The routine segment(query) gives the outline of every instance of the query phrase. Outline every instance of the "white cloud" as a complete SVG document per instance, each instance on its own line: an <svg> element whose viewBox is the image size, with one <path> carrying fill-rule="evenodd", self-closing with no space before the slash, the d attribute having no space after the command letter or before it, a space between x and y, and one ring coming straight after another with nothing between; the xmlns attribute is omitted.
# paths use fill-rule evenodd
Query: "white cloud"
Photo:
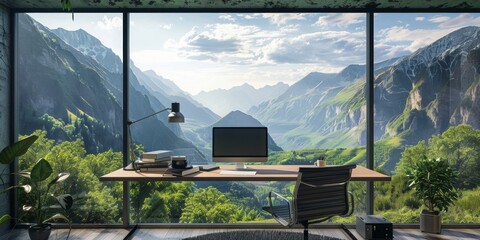
<svg viewBox="0 0 480 240"><path fill-rule="evenodd" d="M346 27L353 24L356 24L364 22L366 18L366 14L364 13L338 13L333 14L329 14L324 16L320 16L314 25L317 26L322 27L335 26L342 27Z"/></svg>
<svg viewBox="0 0 480 240"><path fill-rule="evenodd" d="M104 16L101 21L97 21L97 26L102 29L107 30L117 29L121 29L123 24L123 21L121 17L115 16L111 18Z"/></svg>
<svg viewBox="0 0 480 240"><path fill-rule="evenodd" d="M375 61L382 61L394 57L409 54L417 50L430 44L449 33L452 29L409 29L408 26L393 26L393 27L382 29L378 32L375 42L375 55L379 57Z"/></svg>
<svg viewBox="0 0 480 240"><path fill-rule="evenodd" d="M226 14L221 14L219 17L219 19L227 21L234 22L236 21L234 17L232 15Z"/></svg>
<svg viewBox="0 0 480 240"><path fill-rule="evenodd" d="M415 21L424 21L425 19L425 17L417 17L416 16Z"/></svg>
<svg viewBox="0 0 480 240"><path fill-rule="evenodd" d="M435 23L439 23L447 21L451 18L450 17L444 16L435 16L437 17L433 17L428 20L429 21Z"/></svg>
<svg viewBox="0 0 480 240"><path fill-rule="evenodd" d="M162 28L166 30L171 30L173 26L172 24L165 24L161 25L161 29Z"/></svg>
<svg viewBox="0 0 480 240"><path fill-rule="evenodd" d="M305 18L305 14L299 13L265 13L261 14L262 17L269 20L272 23L277 25L281 25L286 24L290 21L297 20L304 20Z"/></svg>
<svg viewBox="0 0 480 240"><path fill-rule="evenodd" d="M439 27L446 28L458 28L468 26L476 25L480 25L480 17L473 17L471 14L467 13L462 13L456 17L443 22L439 25Z"/></svg>

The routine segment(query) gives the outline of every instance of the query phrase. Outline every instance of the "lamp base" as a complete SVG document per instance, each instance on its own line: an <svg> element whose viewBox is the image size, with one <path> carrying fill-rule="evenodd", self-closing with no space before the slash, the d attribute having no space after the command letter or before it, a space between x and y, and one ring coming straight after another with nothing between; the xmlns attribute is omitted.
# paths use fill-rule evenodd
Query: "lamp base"
<svg viewBox="0 0 480 240"><path fill-rule="evenodd" d="M133 171L137 170L133 167L133 163L131 163L129 164L123 168L124 170L129 171Z"/></svg>

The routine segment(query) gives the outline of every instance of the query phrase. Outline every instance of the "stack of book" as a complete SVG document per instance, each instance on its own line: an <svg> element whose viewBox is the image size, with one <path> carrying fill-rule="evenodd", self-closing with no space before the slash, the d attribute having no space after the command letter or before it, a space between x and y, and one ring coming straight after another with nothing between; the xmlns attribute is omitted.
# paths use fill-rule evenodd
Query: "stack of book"
<svg viewBox="0 0 480 240"><path fill-rule="evenodd" d="M146 152L142 154L142 159L136 160L135 163L135 167L137 170L144 171L163 171L163 172L167 170L171 164L171 159L172 151L164 150L157 150L159 151Z"/></svg>

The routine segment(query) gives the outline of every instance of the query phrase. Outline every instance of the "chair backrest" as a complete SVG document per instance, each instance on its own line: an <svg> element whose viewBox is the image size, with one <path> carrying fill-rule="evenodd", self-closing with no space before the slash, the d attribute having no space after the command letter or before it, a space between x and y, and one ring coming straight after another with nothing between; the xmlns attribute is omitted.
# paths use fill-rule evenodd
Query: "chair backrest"
<svg viewBox="0 0 480 240"><path fill-rule="evenodd" d="M305 168L300 168L294 194L294 204L295 214L294 218L297 223L318 219L330 216L343 215L347 213L349 209L348 200L348 194L347 190L352 170L357 165L345 165L343 166L311 167Z"/></svg>

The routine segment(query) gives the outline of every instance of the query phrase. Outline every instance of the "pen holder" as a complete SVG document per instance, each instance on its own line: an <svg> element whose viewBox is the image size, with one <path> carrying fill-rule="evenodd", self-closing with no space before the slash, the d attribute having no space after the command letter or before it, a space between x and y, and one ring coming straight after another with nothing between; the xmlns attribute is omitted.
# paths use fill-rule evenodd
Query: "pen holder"
<svg viewBox="0 0 480 240"><path fill-rule="evenodd" d="M314 162L315 166L319 167L323 167L326 166L326 161L324 160L316 160L315 164Z"/></svg>

